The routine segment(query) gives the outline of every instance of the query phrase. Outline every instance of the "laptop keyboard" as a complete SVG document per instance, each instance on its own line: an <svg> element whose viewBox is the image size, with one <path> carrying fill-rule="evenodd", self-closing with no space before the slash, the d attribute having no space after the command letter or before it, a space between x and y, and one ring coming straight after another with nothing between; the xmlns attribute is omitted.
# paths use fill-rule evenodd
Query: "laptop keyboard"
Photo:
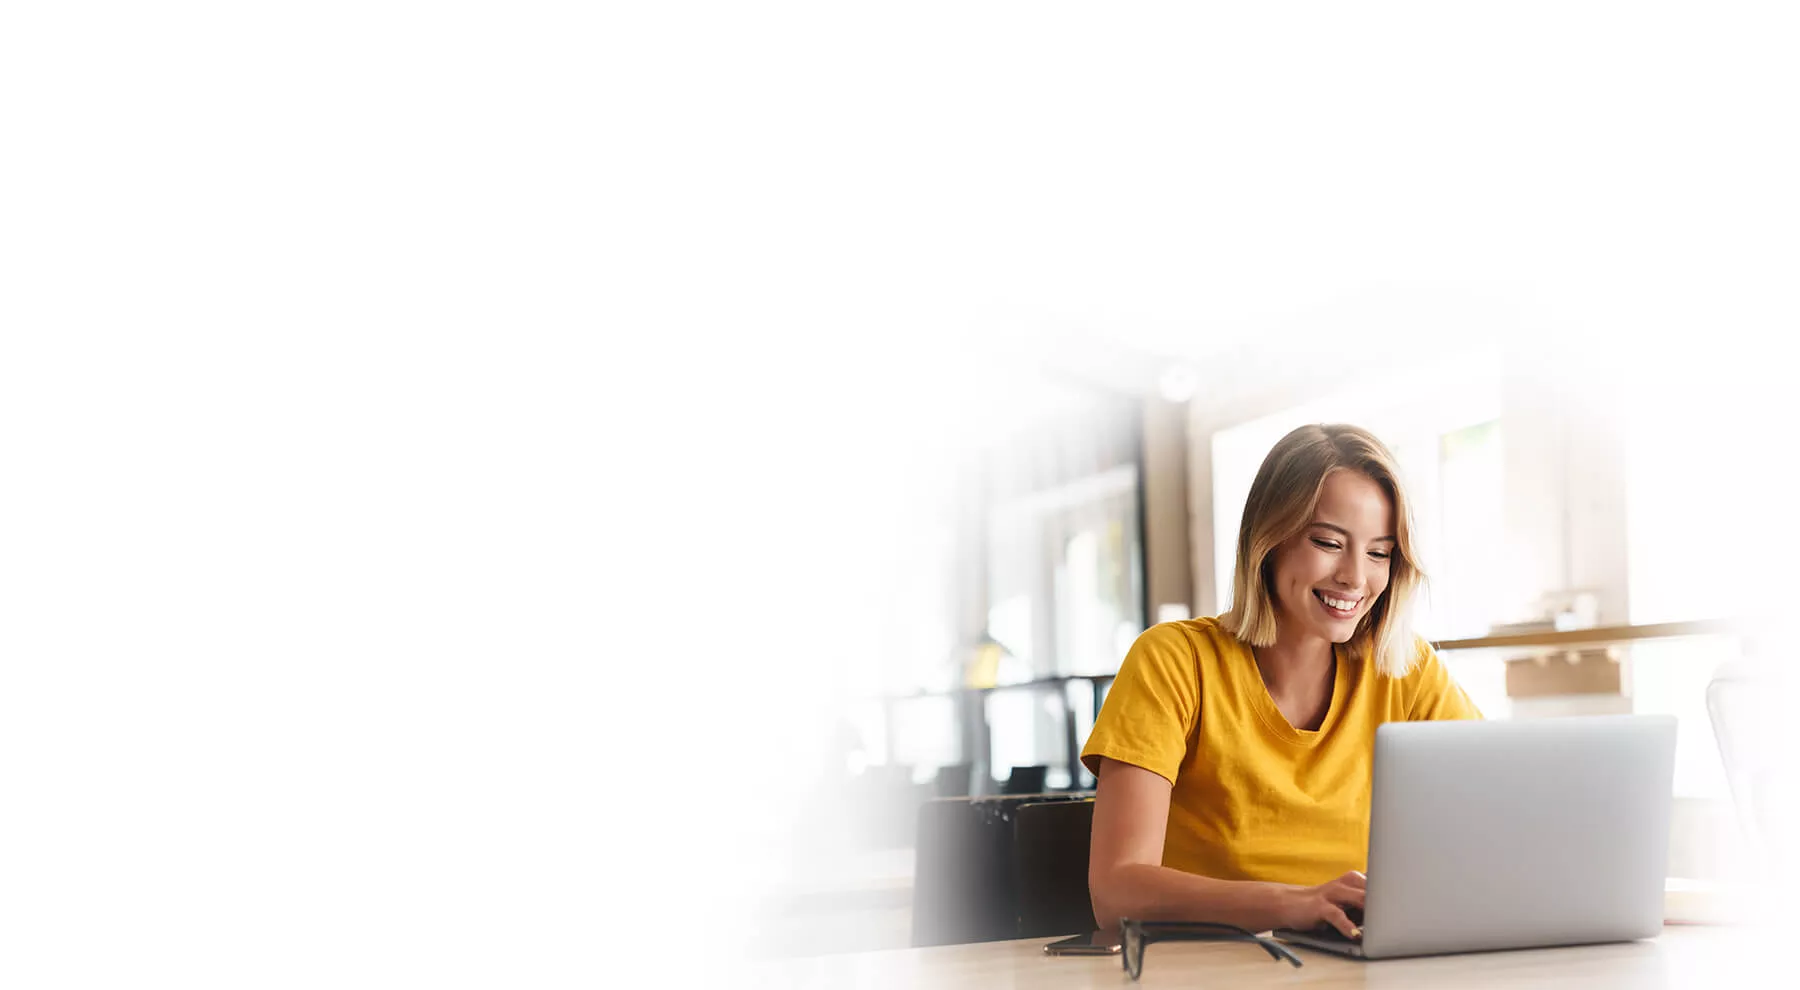
<svg viewBox="0 0 1800 990"><path fill-rule="evenodd" d="M1348 938L1332 925L1323 923L1306 933L1310 936L1323 940L1334 941L1346 944L1356 944L1361 940ZM1346 907L1345 912L1352 924L1360 929L1363 924L1363 909L1352 907Z"/></svg>

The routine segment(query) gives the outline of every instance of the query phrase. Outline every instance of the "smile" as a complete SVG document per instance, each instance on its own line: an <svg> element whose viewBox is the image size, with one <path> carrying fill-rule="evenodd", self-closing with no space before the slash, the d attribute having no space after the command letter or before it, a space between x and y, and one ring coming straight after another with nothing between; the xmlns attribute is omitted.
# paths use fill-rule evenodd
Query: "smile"
<svg viewBox="0 0 1800 990"><path fill-rule="evenodd" d="M1361 597L1353 598L1344 598L1337 595L1315 590L1314 595L1322 604L1327 612L1337 618L1349 618L1354 616L1362 601Z"/></svg>

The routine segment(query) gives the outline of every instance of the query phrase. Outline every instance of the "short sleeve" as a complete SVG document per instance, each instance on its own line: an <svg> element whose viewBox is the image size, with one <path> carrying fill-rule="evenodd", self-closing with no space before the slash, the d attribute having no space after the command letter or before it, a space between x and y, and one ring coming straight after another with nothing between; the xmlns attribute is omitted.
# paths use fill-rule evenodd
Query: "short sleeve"
<svg viewBox="0 0 1800 990"><path fill-rule="evenodd" d="M1179 623L1158 624L1139 636L1124 658L1081 756L1084 766L1097 776L1102 757L1142 767L1174 783L1200 710L1200 685L1195 641Z"/></svg>
<svg viewBox="0 0 1800 990"><path fill-rule="evenodd" d="M1440 720L1479 720L1484 717L1478 708L1452 676L1440 657L1422 637L1417 642L1418 653L1413 669L1407 676L1409 683L1407 719L1413 721Z"/></svg>

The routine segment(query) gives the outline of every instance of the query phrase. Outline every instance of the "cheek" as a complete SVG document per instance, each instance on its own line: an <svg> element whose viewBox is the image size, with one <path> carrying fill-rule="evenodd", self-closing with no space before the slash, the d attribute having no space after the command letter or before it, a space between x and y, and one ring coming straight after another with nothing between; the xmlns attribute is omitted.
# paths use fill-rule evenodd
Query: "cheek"
<svg viewBox="0 0 1800 990"><path fill-rule="evenodd" d="M1318 553L1309 553L1306 548L1293 548L1281 558L1278 573L1279 580L1284 586L1305 591L1315 584L1320 567Z"/></svg>

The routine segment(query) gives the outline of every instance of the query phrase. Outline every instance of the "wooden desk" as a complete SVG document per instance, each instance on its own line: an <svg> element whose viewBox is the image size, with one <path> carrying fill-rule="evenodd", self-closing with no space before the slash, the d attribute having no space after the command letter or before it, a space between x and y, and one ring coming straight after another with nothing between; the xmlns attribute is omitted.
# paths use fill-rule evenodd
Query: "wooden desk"
<svg viewBox="0 0 1800 990"><path fill-rule="evenodd" d="M1305 965L1298 969L1272 960L1256 946L1239 943L1154 943L1148 948L1141 985L1144 990L1279 987L1409 988L1566 987L1584 990L1694 987L1712 990L1765 985L1792 985L1779 975L1791 967L1780 940L1747 928L1668 926L1659 938L1642 942L1361 962L1296 948ZM1118 957L1047 957L1041 949L1048 939L1023 940L761 962L754 967L753 985L767 987L950 990L1130 990Z"/></svg>

